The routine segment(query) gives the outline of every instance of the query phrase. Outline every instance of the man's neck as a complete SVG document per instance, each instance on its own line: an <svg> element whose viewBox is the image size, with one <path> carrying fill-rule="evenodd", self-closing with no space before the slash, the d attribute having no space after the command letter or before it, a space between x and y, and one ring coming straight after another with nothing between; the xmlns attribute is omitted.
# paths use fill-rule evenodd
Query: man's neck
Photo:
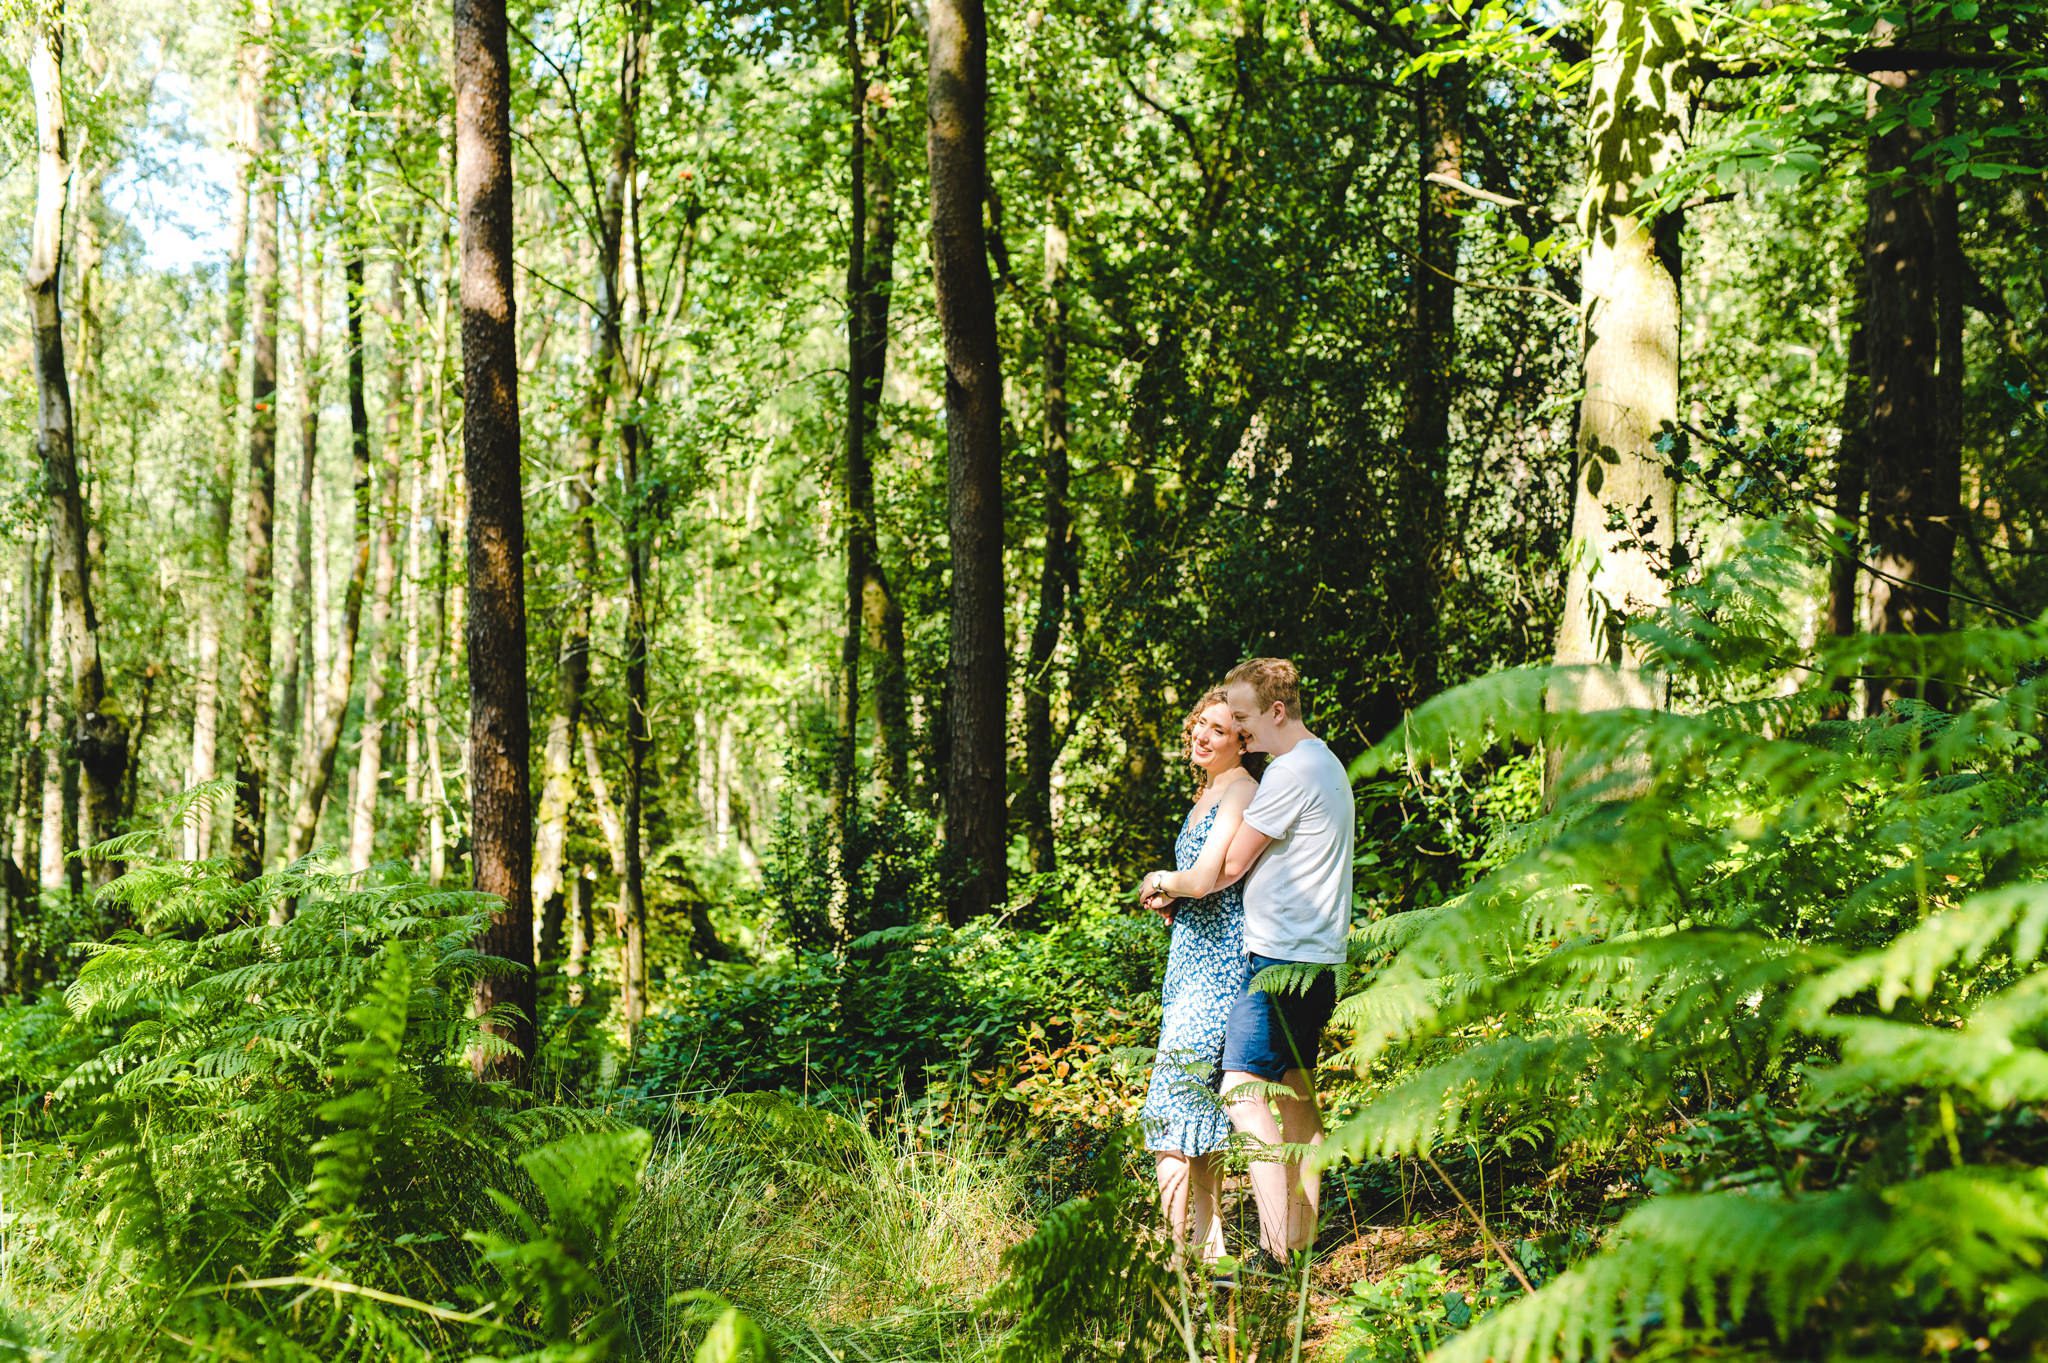
<svg viewBox="0 0 2048 1363"><path fill-rule="evenodd" d="M1268 749L1270 756L1277 758L1291 751L1302 742L1315 740L1315 735L1298 721L1289 721L1280 731L1275 740Z"/></svg>

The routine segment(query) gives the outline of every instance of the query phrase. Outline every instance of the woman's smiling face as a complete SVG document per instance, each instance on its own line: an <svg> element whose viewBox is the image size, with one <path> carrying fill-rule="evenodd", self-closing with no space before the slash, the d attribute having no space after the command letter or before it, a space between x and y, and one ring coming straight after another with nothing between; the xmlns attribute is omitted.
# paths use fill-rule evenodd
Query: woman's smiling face
<svg viewBox="0 0 2048 1363"><path fill-rule="evenodd" d="M1189 760L1195 765L1213 773L1236 765L1240 759L1242 744L1229 705L1220 701L1204 708L1189 729Z"/></svg>

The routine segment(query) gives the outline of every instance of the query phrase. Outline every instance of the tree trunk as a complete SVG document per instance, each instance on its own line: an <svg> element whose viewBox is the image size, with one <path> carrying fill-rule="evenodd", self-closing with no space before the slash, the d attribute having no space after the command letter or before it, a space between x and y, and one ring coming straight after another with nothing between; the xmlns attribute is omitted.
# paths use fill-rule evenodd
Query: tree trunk
<svg viewBox="0 0 2048 1363"><path fill-rule="evenodd" d="M536 1041L530 882L533 826L528 781L530 730L526 690L526 625L523 570L524 546L514 308L510 88L505 0L455 0L453 15L457 171L464 386L463 435L467 507L467 621L473 887L503 900L481 942L482 950L515 963L518 973L480 983L477 1004L480 1013L509 1009L518 1016L496 1027L517 1057L476 1056L477 1069L525 1081Z"/></svg>
<svg viewBox="0 0 2048 1363"><path fill-rule="evenodd" d="M1947 630L1960 498L1959 422L1955 411L1961 378L1959 299L1954 296L1957 252L1953 207L1942 202L1948 196L1921 181L1923 152L1941 133L1902 119L1894 129L1870 132L1866 145L1864 353L1868 369L1868 410L1861 445L1868 462L1865 629L1877 634L1923 634ZM1898 70L1871 74L1867 106L1873 120L1909 93L1913 76ZM1889 698L1926 693L1911 679L1873 678L1866 683L1865 707L1874 714ZM1890 40L1890 24L1881 24L1872 36L1880 43Z"/></svg>
<svg viewBox="0 0 2048 1363"><path fill-rule="evenodd" d="M280 177L274 166L276 135L269 91L268 25L259 6L258 26L265 53L260 59L256 124L259 168L254 205L251 420L247 446L243 555L243 616L237 704L238 719L234 825L231 831L232 854L242 875L260 875L264 862L264 806L271 752L272 628L278 314Z"/></svg>
<svg viewBox="0 0 2048 1363"><path fill-rule="evenodd" d="M1027 838L1032 872L1045 875L1057 869L1051 794L1053 768L1057 757L1053 722L1054 662L1066 613L1066 596L1071 570L1072 535L1069 496L1069 409L1067 393L1066 278L1068 239L1061 210L1055 205L1047 223L1045 244L1044 363L1042 403L1044 471L1044 544L1037 614L1030 637L1023 695L1024 778L1017 811Z"/></svg>
<svg viewBox="0 0 2048 1363"><path fill-rule="evenodd" d="M1411 708L1440 689L1439 619L1450 409L1456 339L1456 279L1459 263L1457 192L1428 176L1462 180L1466 75L1459 64L1435 72L1414 77L1418 147L1417 244L1410 298L1408 369L1398 470L1402 532L1394 538L1400 557L1392 587L1404 674L1391 697L1402 708Z"/></svg>
<svg viewBox="0 0 2048 1363"><path fill-rule="evenodd" d="M330 668L315 703L314 738L308 749L305 773L286 838L286 860L294 860L311 850L335 769L341 734L353 681L371 553L370 524L370 443L365 374L364 315L367 304L365 246L358 215L362 194L362 168L359 146L353 133L346 142L343 192L346 377L349 410L353 537L354 551L343 601L341 625ZM360 110L360 80L351 102Z"/></svg>
<svg viewBox="0 0 2048 1363"><path fill-rule="evenodd" d="M325 258L317 239L325 200L325 180L301 229L298 246L297 279L300 355L300 456L294 568L290 614L292 628L287 635L279 696L282 708L277 722L280 811L295 810L302 781L299 741L304 710L309 709L313 621L313 537L325 311ZM288 845L289 821L279 831L279 843Z"/></svg>
<svg viewBox="0 0 2048 1363"><path fill-rule="evenodd" d="M1831 508L1844 540L1843 549L1830 560L1826 631L1837 638L1852 635L1859 629L1858 559L1864 551L1863 520L1868 460L1865 438L1869 407L1870 376L1866 314L1868 288L1860 250L1848 289L1848 314L1843 320L1847 339L1839 440ZM1850 679L1840 678L1835 688L1845 694L1850 690Z"/></svg>
<svg viewBox="0 0 2048 1363"><path fill-rule="evenodd" d="M205 528L202 532L194 666L195 678L188 783L196 788L218 776L221 698L221 650L225 625L228 541L231 532L236 424L240 405L240 373L246 316L246 274L256 98L255 71L244 52L240 55L235 116L235 177L230 199L229 252L225 267L217 392L217 428L212 465L204 479ZM185 854L189 860L212 855L215 845L215 803L208 801L200 805L186 831Z"/></svg>
<svg viewBox="0 0 2048 1363"><path fill-rule="evenodd" d="M960 878L949 900L949 917L958 924L989 911L1004 899L1006 876L1005 789L1006 644L1003 623L1001 374L994 299L983 226L987 37L983 0L935 0L929 12L928 151L936 305L945 352L948 510L951 569L947 723L946 841Z"/></svg>
<svg viewBox="0 0 2048 1363"><path fill-rule="evenodd" d="M1589 247L1583 268L1583 379L1566 592L1556 651L1559 665L1592 665L1573 703L1579 709L1664 706L1668 682L1644 666L1642 651L1626 634L1627 623L1665 604L1676 545L1676 483L1656 442L1676 432L1681 308L1680 222L1674 213L1650 220L1645 188L1679 156L1687 130L1691 35L1680 15L1644 0L1600 0L1594 46L1585 229ZM1553 792L1565 755L1555 746L1546 756L1546 788ZM1626 527L1610 533L1610 517Z"/></svg>
<svg viewBox="0 0 2048 1363"><path fill-rule="evenodd" d="M575 751L590 681L591 602L599 569L594 518L594 502L608 409L621 375L620 267L626 187L635 162L644 8L631 5L632 22L621 45L619 78L619 119L598 214L598 266L595 287L591 381L584 400L577 466L570 480L574 578L566 608L558 656L556 700L543 750L544 774L539 807L533 894L544 923L560 920L569 810L575 795Z"/></svg>
<svg viewBox="0 0 2048 1363"><path fill-rule="evenodd" d="M10 849L13 862L26 876L38 869L40 852L40 793L50 700L46 683L50 584L50 552L48 544L32 527L26 553L20 685L24 703L24 731L14 797Z"/></svg>
<svg viewBox="0 0 2048 1363"><path fill-rule="evenodd" d="M31 327L31 368L37 393L36 444L50 510L53 569L72 693L72 754L83 797L83 818L91 843L112 836L119 817L119 791L127 763L127 733L118 718L109 711L91 588L86 522L73 443L71 401L66 371L60 293L68 167L62 77L62 11L56 6L29 33L29 67L38 136L35 208L26 281ZM118 868L102 863L93 868L96 881L109 878Z"/></svg>
<svg viewBox="0 0 2048 1363"><path fill-rule="evenodd" d="M844 37L850 95L848 154L849 186L849 239L846 281L847 375L844 417L843 483L846 511L844 597L840 668L837 680L837 722L827 817L831 840L838 853L836 890L832 910L843 941L856 933L851 920L859 895L860 869L857 790L860 666L865 625L865 591L874 550L873 476L868 447L868 384L865 369L869 351L864 335L865 312L861 303L867 280L865 257L868 216L866 177L867 146L866 127L867 84L860 38L860 5L847 0Z"/></svg>
<svg viewBox="0 0 2048 1363"><path fill-rule="evenodd" d="M392 358L387 380L384 429L378 473L381 499L374 572L370 596L370 647L365 669L357 764L350 813L349 865L352 871L366 871L374 856L379 792L384 770L384 741L387 722L386 699L393 641L391 616L399 562L397 538L403 461L403 417L405 410L405 346L400 334L405 306L402 283L394 262L387 314L387 347Z"/></svg>

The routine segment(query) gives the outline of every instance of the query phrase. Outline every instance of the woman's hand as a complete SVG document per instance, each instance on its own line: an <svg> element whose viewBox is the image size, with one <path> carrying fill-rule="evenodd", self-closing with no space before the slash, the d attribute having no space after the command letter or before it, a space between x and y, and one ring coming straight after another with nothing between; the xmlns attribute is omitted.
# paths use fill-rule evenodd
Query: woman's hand
<svg viewBox="0 0 2048 1363"><path fill-rule="evenodd" d="M1139 901L1142 907L1161 914L1169 925L1173 922L1175 897L1162 886L1161 882L1166 873L1162 871L1155 871L1147 874L1141 881L1138 892Z"/></svg>

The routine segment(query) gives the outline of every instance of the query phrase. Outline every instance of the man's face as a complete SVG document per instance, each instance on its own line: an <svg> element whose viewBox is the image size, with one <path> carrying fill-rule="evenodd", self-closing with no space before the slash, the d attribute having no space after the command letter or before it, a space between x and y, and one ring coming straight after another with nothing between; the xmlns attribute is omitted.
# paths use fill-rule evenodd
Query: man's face
<svg viewBox="0 0 2048 1363"><path fill-rule="evenodd" d="M1234 719L1238 726L1248 734L1247 752L1269 752L1272 740L1276 737L1280 722L1281 708L1276 704L1262 712L1259 708L1256 692L1249 682L1237 682L1227 687L1226 694Z"/></svg>

